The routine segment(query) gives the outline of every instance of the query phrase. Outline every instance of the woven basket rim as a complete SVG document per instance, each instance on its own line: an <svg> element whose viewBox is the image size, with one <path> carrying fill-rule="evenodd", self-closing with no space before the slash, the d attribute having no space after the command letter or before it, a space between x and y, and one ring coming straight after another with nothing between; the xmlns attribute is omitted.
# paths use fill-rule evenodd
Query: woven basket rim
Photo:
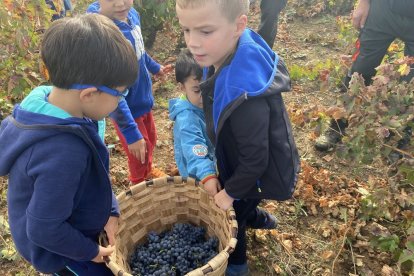
<svg viewBox="0 0 414 276"><path fill-rule="evenodd" d="M235 208L231 207L226 211L226 216L233 230L231 233L231 238L221 251L212 259L208 263L201 267L193 271L199 272L195 274L191 272L185 275L201 275L205 275L214 271L214 267L227 261L228 257L234 250L237 243L237 236L238 226L234 209ZM140 182L128 188L128 189L122 192L117 196L117 200L132 196L136 193L142 191L142 186L145 185L145 188L150 187L157 183L162 183L164 182L173 184L179 182L189 184L193 183L196 187L200 187L200 182L195 179L190 177L172 176L167 176ZM112 256L104 258L106 266L116 275L123 276L133 276L127 272L114 261ZM106 235L100 235L99 241L101 245L108 245Z"/></svg>

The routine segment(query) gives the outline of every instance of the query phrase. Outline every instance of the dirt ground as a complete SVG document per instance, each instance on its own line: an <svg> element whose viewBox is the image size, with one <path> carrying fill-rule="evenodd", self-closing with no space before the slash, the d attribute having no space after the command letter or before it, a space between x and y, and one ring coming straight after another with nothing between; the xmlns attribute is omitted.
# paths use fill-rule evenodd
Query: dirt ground
<svg viewBox="0 0 414 276"><path fill-rule="evenodd" d="M266 275L381 275L381 269L390 262L390 256L369 250L362 246L356 247L353 233L357 232L360 225L351 222L358 207L357 199L359 195L356 191L359 183L365 181L368 175L381 176L384 169L366 166L356 171L353 165L337 158L333 152L319 153L313 147L315 136L314 112L328 107L335 102L335 91L323 90L318 82L306 81L293 82L292 91L283 95L292 119L293 131L302 161L302 173L294 199L284 202L265 201L262 206L277 216L279 222L277 230L249 230L249 263L253 276ZM324 15L306 19L291 18L285 12L280 21L277 40L274 49L289 65L294 64L304 66L323 60L338 58L350 50L338 45L337 40L338 31L334 16ZM179 95L172 73L164 80L154 81L154 93L156 104L153 111L158 134L158 139L154 156L154 165L170 175L175 173L172 134L172 123L168 118L168 100ZM105 142L111 146L111 175L116 193L123 190L128 186L128 171L126 159L110 123ZM154 47L148 51L163 65L174 62L179 35L170 28L158 33ZM37 275L23 262L8 262L0 258L0 275ZM253 29L257 28L259 13L257 9L251 12L250 25ZM306 185L309 181L313 183L312 195L307 195ZM5 193L5 179L1 178L0 192ZM321 202L327 198L332 199L324 209ZM2 201L0 205L3 213L7 205ZM293 120L303 116L310 120Z"/></svg>

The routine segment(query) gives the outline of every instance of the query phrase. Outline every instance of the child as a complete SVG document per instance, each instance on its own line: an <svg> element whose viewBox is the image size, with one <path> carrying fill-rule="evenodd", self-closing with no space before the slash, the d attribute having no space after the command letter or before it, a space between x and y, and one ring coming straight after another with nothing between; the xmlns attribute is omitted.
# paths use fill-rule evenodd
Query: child
<svg viewBox="0 0 414 276"><path fill-rule="evenodd" d="M176 79L185 95L179 98L170 100L169 105L170 119L175 121L174 128L174 147L175 159L181 176L185 177L190 176L200 180L207 192L213 197L219 190L220 185L217 178L215 167L214 149L207 135L206 130L204 115L202 108L202 100L199 85L202 75L202 69L196 62L189 51L186 49L181 52L177 59L175 69Z"/></svg>
<svg viewBox="0 0 414 276"><path fill-rule="evenodd" d="M214 1L194 0L176 0L177 16L182 27L187 46L198 63L205 68L204 73L207 80L200 84L202 95L208 136L215 147L219 180L224 188L214 196L215 203L224 210L234 205L239 228L237 236L238 242L235 250L230 256L226 275L248 275L246 251L246 225L262 199L286 200L292 196L299 171L299 157L293 138L291 128L282 98L281 92L290 90L290 81L288 72L284 64L259 35L246 28L249 0L218 0Z"/></svg>
<svg viewBox="0 0 414 276"><path fill-rule="evenodd" d="M103 264L103 257L112 254L117 227L119 212L108 174L109 154L97 131L97 121L106 116L116 108L119 100L127 94L126 87L130 86L136 79L138 67L132 47L112 21L101 15L85 15L74 18L65 18L55 21L44 35L41 47L41 57L47 69L53 86L42 86L35 88L23 102L15 107L12 115L2 122L0 132L0 154L2 158L0 165L0 175L9 175L7 202L11 233L17 249L22 256L41 272L56 275L112 275L111 271ZM98 245L98 234L104 230L108 233L111 246L106 248ZM43 101L38 99L43 95Z"/></svg>
<svg viewBox="0 0 414 276"><path fill-rule="evenodd" d="M62 18L66 16L68 11L72 11L72 4L70 0L45 0L46 4L50 6L51 10L52 10L55 12L52 16L52 21Z"/></svg>
<svg viewBox="0 0 414 276"><path fill-rule="evenodd" d="M153 118L152 111L154 100L152 93L152 81L149 72L158 76L162 76L167 69L156 62L145 52L141 31L140 18L137 12L132 6L133 0L100 0L92 4L88 7L87 12L92 13L99 13L112 19L125 36L131 43L134 47L140 68L137 80L129 89L129 93L125 100L120 102L118 108L111 116L115 123L116 130L123 148L127 155L130 175L129 176L131 183L135 184L143 181L151 175L163 176L158 170L152 167L153 150L156 144L156 131Z"/></svg>

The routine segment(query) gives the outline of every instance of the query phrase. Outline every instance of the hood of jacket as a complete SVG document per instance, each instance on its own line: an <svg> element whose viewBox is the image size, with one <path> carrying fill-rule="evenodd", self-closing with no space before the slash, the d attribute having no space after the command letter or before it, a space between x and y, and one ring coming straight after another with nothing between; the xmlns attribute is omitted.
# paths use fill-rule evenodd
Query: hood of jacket
<svg viewBox="0 0 414 276"><path fill-rule="evenodd" d="M172 99L169 102L169 118L173 121L175 121L178 115L179 114L184 111L189 110L193 111L194 112L203 119L204 117L203 109L196 106L191 103L183 96L183 97Z"/></svg>
<svg viewBox="0 0 414 276"><path fill-rule="evenodd" d="M235 108L245 99L252 97L264 97L269 96L283 92L289 91L291 86L289 74L283 62L279 57L267 44L259 35L250 29L246 29L240 38L235 52L213 76L205 82L200 85L201 89L210 87L214 82L214 96L213 115L214 129L217 135L221 126L219 120L227 118L229 114ZM204 68L204 80L207 76L208 72L208 68ZM227 116L222 116L225 110L227 112Z"/></svg>
<svg viewBox="0 0 414 276"><path fill-rule="evenodd" d="M92 123L80 118L72 118L63 119L51 116L31 112L23 110L19 105L16 105L11 116L2 121L0 132L0 155L2 158L2 162L0 162L0 175L4 175L8 174L15 161L24 151L35 143L50 138L63 132L73 133L82 137L86 137L82 128L83 125L88 128L94 127Z"/></svg>

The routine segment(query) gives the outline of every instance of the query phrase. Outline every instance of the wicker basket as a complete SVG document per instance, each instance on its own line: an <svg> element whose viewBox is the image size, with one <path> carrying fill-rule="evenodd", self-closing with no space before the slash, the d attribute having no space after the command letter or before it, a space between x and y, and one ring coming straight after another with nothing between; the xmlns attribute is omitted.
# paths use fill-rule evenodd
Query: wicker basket
<svg viewBox="0 0 414 276"><path fill-rule="evenodd" d="M235 248L237 241L236 237L238 228L233 208L224 211L217 207L214 202L203 189L199 187L198 182L191 178L177 177L164 177L140 183L131 187L128 191L122 193L117 197L120 207L121 216L119 222L119 229L117 237L115 251L107 261L107 265L115 275L131 276L128 261L130 256L138 245L147 241L147 233L151 231L161 232L166 230L170 230L175 223L190 223L206 228L207 236L216 236L219 240L219 253L205 265L185 275L191 276L206 275L224 275L229 255Z"/></svg>

